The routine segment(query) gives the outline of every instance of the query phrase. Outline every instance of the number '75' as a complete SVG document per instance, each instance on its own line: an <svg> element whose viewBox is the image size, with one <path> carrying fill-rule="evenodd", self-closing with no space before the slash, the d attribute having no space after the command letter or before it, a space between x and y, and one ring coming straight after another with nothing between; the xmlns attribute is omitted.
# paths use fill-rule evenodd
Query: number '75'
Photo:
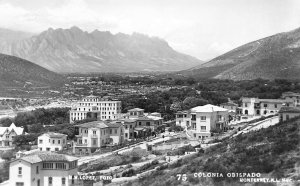
<svg viewBox="0 0 300 186"><path fill-rule="evenodd" d="M187 179L187 175L185 174L177 174L176 177L177 175L177 180L179 180L186 181Z"/></svg>

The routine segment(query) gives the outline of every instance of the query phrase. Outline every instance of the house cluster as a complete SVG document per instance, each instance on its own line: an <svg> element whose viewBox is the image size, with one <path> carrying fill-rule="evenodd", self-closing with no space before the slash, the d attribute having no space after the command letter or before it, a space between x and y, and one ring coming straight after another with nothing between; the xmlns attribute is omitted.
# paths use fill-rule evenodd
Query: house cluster
<svg viewBox="0 0 300 186"><path fill-rule="evenodd" d="M242 113L243 115L256 116L264 116L276 114L279 114L281 122L282 121L288 120L296 116L299 116L300 102L300 93L286 92L284 93L283 93L280 99L269 99L247 98L242 98Z"/></svg>
<svg viewBox="0 0 300 186"><path fill-rule="evenodd" d="M82 186L83 184L82 180L77 179L78 169L78 158L62 154L58 154L54 152L38 151L25 155L21 153L17 154L17 158L10 162L9 171L9 180L0 184L2 186L13 186L11 185L20 186Z"/></svg>
<svg viewBox="0 0 300 186"><path fill-rule="evenodd" d="M121 113L121 101L106 101L96 96L91 95L84 98L76 104L70 112L70 120L72 124L77 120L83 120L89 118L97 119L94 121L76 125L76 141L73 146L74 146L73 151L81 153L92 152L99 148L106 146L111 146L121 144L126 140L130 141L133 139L146 137L151 135L155 135L156 130L162 126L163 119L160 113L145 113L144 109L136 108L130 110L126 113Z"/></svg>

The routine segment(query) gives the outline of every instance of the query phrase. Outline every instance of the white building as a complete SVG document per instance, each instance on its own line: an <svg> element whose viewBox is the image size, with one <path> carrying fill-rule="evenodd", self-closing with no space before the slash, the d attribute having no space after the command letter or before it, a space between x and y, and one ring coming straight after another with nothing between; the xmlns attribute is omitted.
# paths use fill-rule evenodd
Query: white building
<svg viewBox="0 0 300 186"><path fill-rule="evenodd" d="M101 120L116 119L116 114L121 114L121 101L113 101L103 100L96 96L91 95L84 98L80 101L74 106L72 108L70 112L70 123L74 123L75 120L83 120L87 118L98 118L96 119Z"/></svg>
<svg viewBox="0 0 300 186"><path fill-rule="evenodd" d="M0 147L12 147L13 145L13 141L15 137L15 136L24 134L24 129L21 127L16 127L14 123L13 123L8 127L0 127Z"/></svg>
<svg viewBox="0 0 300 186"><path fill-rule="evenodd" d="M270 115L278 113L278 112L282 106L288 106L292 107L294 102L293 100L285 99L267 99L249 98L242 98L242 114L244 115L257 116Z"/></svg>
<svg viewBox="0 0 300 186"><path fill-rule="evenodd" d="M24 156L16 159L10 163L9 174L9 181L8 185L13 186L77 186L82 185L81 181L74 178L76 177L78 172L77 165L78 158L66 155L49 152L39 152Z"/></svg>
<svg viewBox="0 0 300 186"><path fill-rule="evenodd" d="M63 150L64 146L65 148L67 144L67 135L58 133L51 132L47 132L38 137L38 149L41 151L58 151Z"/></svg>
<svg viewBox="0 0 300 186"><path fill-rule="evenodd" d="M176 115L176 124L186 128L187 133L194 138L200 139L204 139L210 137L212 132L215 130L221 130L221 131L225 130L228 125L229 119L229 114L228 109L226 109L216 106L209 104L207 104L207 105L195 107L189 110L190 111L178 112Z"/></svg>
<svg viewBox="0 0 300 186"><path fill-rule="evenodd" d="M289 92L285 92L282 94L282 98L288 100L292 100L294 103L294 107L300 107L300 93Z"/></svg>

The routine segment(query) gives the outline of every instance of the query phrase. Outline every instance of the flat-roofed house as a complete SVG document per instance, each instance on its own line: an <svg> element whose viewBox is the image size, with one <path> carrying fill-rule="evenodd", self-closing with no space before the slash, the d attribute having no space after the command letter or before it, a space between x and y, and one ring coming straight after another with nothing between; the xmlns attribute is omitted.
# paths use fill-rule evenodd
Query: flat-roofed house
<svg viewBox="0 0 300 186"><path fill-rule="evenodd" d="M267 99L249 98L242 98L242 109L243 115L258 116L277 114L281 107L286 106L293 106L293 102L292 100L282 99Z"/></svg>
<svg viewBox="0 0 300 186"><path fill-rule="evenodd" d="M279 112L279 120L281 121L285 121L293 118L296 117L300 116L300 108L298 107L282 107Z"/></svg>
<svg viewBox="0 0 300 186"><path fill-rule="evenodd" d="M24 156L16 159L10 163L9 172L9 185L14 186L78 186L83 184L80 180L75 179L75 176L77 176L78 170L77 166L78 158L62 154L52 153L54 152L41 151Z"/></svg>
<svg viewBox="0 0 300 186"><path fill-rule="evenodd" d="M191 127L187 129L193 137L196 138L200 139L204 139L211 136L212 131L217 129L222 131L227 129L226 128L228 127L229 117L229 113L227 109L217 106L209 104L207 104L207 105L195 107L191 109Z"/></svg>
<svg viewBox="0 0 300 186"><path fill-rule="evenodd" d="M47 132L38 137L38 149L41 151L58 151L63 150L63 148L67 146L67 135L59 133L49 132Z"/></svg>
<svg viewBox="0 0 300 186"><path fill-rule="evenodd" d="M24 129L21 127L16 127L14 123L13 123L8 127L0 127L0 147L13 147L13 143L14 139L17 135L21 135L24 134Z"/></svg>

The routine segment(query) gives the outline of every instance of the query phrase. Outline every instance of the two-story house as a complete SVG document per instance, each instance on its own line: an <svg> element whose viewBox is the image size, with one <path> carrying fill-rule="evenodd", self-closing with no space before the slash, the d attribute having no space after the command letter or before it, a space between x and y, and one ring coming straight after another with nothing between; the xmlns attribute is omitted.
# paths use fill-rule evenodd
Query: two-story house
<svg viewBox="0 0 300 186"><path fill-rule="evenodd" d="M23 156L16 159L10 163L9 172L9 185L14 186L77 186L82 185L82 181L76 179L78 172L77 164L78 158L62 154L58 154L51 152L42 151Z"/></svg>
<svg viewBox="0 0 300 186"><path fill-rule="evenodd" d="M190 114L191 126L187 128L188 134L195 138L202 139L204 139L210 137L212 132L215 130L219 130L221 131L225 130L228 126L229 118L229 114L228 110L220 107L209 104L207 104L207 105L195 107L191 109L190 110Z"/></svg>
<svg viewBox="0 0 300 186"><path fill-rule="evenodd" d="M284 121L292 119L292 118L300 116L300 108L298 107L282 107L278 113L279 113L279 119L280 121Z"/></svg>
<svg viewBox="0 0 300 186"><path fill-rule="evenodd" d="M13 147L13 143L15 136L24 134L24 129L21 127L16 127L14 123L13 123L8 127L0 127L0 147Z"/></svg>
<svg viewBox="0 0 300 186"><path fill-rule="evenodd" d="M76 137L76 142L74 145L74 153L76 152L90 153L95 151L95 150L105 146L110 146L117 145L123 143L124 137L124 131L122 123L117 121L92 121L94 122L90 122L78 125L75 128L77 134Z"/></svg>
<svg viewBox="0 0 300 186"><path fill-rule="evenodd" d="M294 103L294 107L300 107L300 93L289 92L286 92L282 93L282 98L286 100L292 100Z"/></svg>
<svg viewBox="0 0 300 186"><path fill-rule="evenodd" d="M179 126L180 126L185 129L189 127L190 127L191 122L190 111L191 110L188 110L184 111L178 111L176 114L176 125Z"/></svg>
<svg viewBox="0 0 300 186"><path fill-rule="evenodd" d="M278 113L281 107L285 106L289 106L291 107L293 106L293 102L292 100L282 99L268 99L248 98L242 98L242 111L243 115L258 116L270 115Z"/></svg>
<svg viewBox="0 0 300 186"><path fill-rule="evenodd" d="M63 150L63 148L67 146L67 135L58 133L51 132L47 132L38 137L38 149L41 151L58 151Z"/></svg>

